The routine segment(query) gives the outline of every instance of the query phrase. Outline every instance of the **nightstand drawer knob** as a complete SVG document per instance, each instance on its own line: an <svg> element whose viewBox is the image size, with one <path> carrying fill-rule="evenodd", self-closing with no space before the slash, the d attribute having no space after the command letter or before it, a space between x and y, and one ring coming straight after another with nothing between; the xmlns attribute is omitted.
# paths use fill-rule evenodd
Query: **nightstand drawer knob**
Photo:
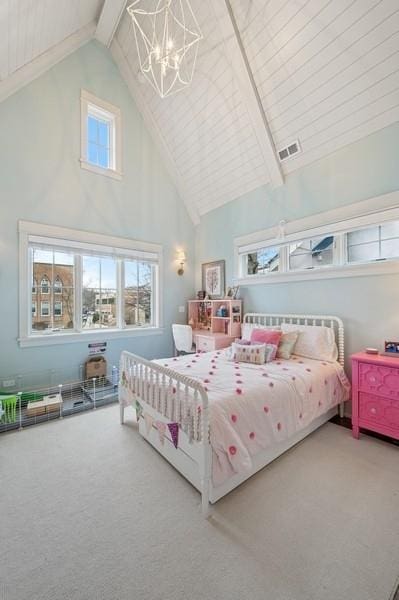
<svg viewBox="0 0 399 600"><path fill-rule="evenodd" d="M376 408L372 408L370 412L373 414L376 414L377 411Z"/></svg>

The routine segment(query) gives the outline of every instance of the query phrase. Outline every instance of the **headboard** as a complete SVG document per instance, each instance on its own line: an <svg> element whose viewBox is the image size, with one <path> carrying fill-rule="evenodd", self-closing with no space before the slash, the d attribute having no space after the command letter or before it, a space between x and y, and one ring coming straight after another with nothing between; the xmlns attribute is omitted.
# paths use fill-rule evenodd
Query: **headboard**
<svg viewBox="0 0 399 600"><path fill-rule="evenodd" d="M344 328L342 320L336 316L314 315L286 314L264 313L246 313L244 316L244 323L251 323L266 326L277 326L284 323L303 325L324 326L332 328L334 330L338 351L338 361L344 367Z"/></svg>

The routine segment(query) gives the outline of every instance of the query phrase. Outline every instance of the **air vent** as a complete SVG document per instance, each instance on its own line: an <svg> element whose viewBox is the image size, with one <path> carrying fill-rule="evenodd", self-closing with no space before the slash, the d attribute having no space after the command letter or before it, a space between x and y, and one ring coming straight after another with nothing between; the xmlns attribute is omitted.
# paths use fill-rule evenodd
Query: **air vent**
<svg viewBox="0 0 399 600"><path fill-rule="evenodd" d="M282 161L287 160L287 159L300 152L301 150L300 146L299 141L295 141L291 143L291 144L284 148L278 151L278 154L281 162Z"/></svg>

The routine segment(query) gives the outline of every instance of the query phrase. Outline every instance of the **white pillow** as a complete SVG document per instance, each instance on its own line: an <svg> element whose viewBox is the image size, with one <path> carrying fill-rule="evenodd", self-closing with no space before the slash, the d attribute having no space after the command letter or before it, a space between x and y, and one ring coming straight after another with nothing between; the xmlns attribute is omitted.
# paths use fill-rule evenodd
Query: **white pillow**
<svg viewBox="0 0 399 600"><path fill-rule="evenodd" d="M281 326L267 326L255 323L243 323L241 329L241 336L243 340L250 340L251 338L251 334L254 329L260 329L277 330L281 330Z"/></svg>
<svg viewBox="0 0 399 600"><path fill-rule="evenodd" d="M329 362L335 362L338 357L338 351L335 340L335 334L333 329L325 326L314 326L283 323L281 325L282 333L299 332L298 339L293 350L293 354L309 358L323 360Z"/></svg>

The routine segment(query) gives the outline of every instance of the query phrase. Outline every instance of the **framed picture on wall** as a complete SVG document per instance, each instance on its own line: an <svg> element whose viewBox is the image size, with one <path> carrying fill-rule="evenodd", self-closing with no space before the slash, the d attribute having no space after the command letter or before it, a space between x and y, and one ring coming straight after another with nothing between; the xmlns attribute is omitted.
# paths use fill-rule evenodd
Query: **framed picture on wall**
<svg viewBox="0 0 399 600"><path fill-rule="evenodd" d="M210 299L221 299L225 297L225 259L213 262L202 264L202 288Z"/></svg>

